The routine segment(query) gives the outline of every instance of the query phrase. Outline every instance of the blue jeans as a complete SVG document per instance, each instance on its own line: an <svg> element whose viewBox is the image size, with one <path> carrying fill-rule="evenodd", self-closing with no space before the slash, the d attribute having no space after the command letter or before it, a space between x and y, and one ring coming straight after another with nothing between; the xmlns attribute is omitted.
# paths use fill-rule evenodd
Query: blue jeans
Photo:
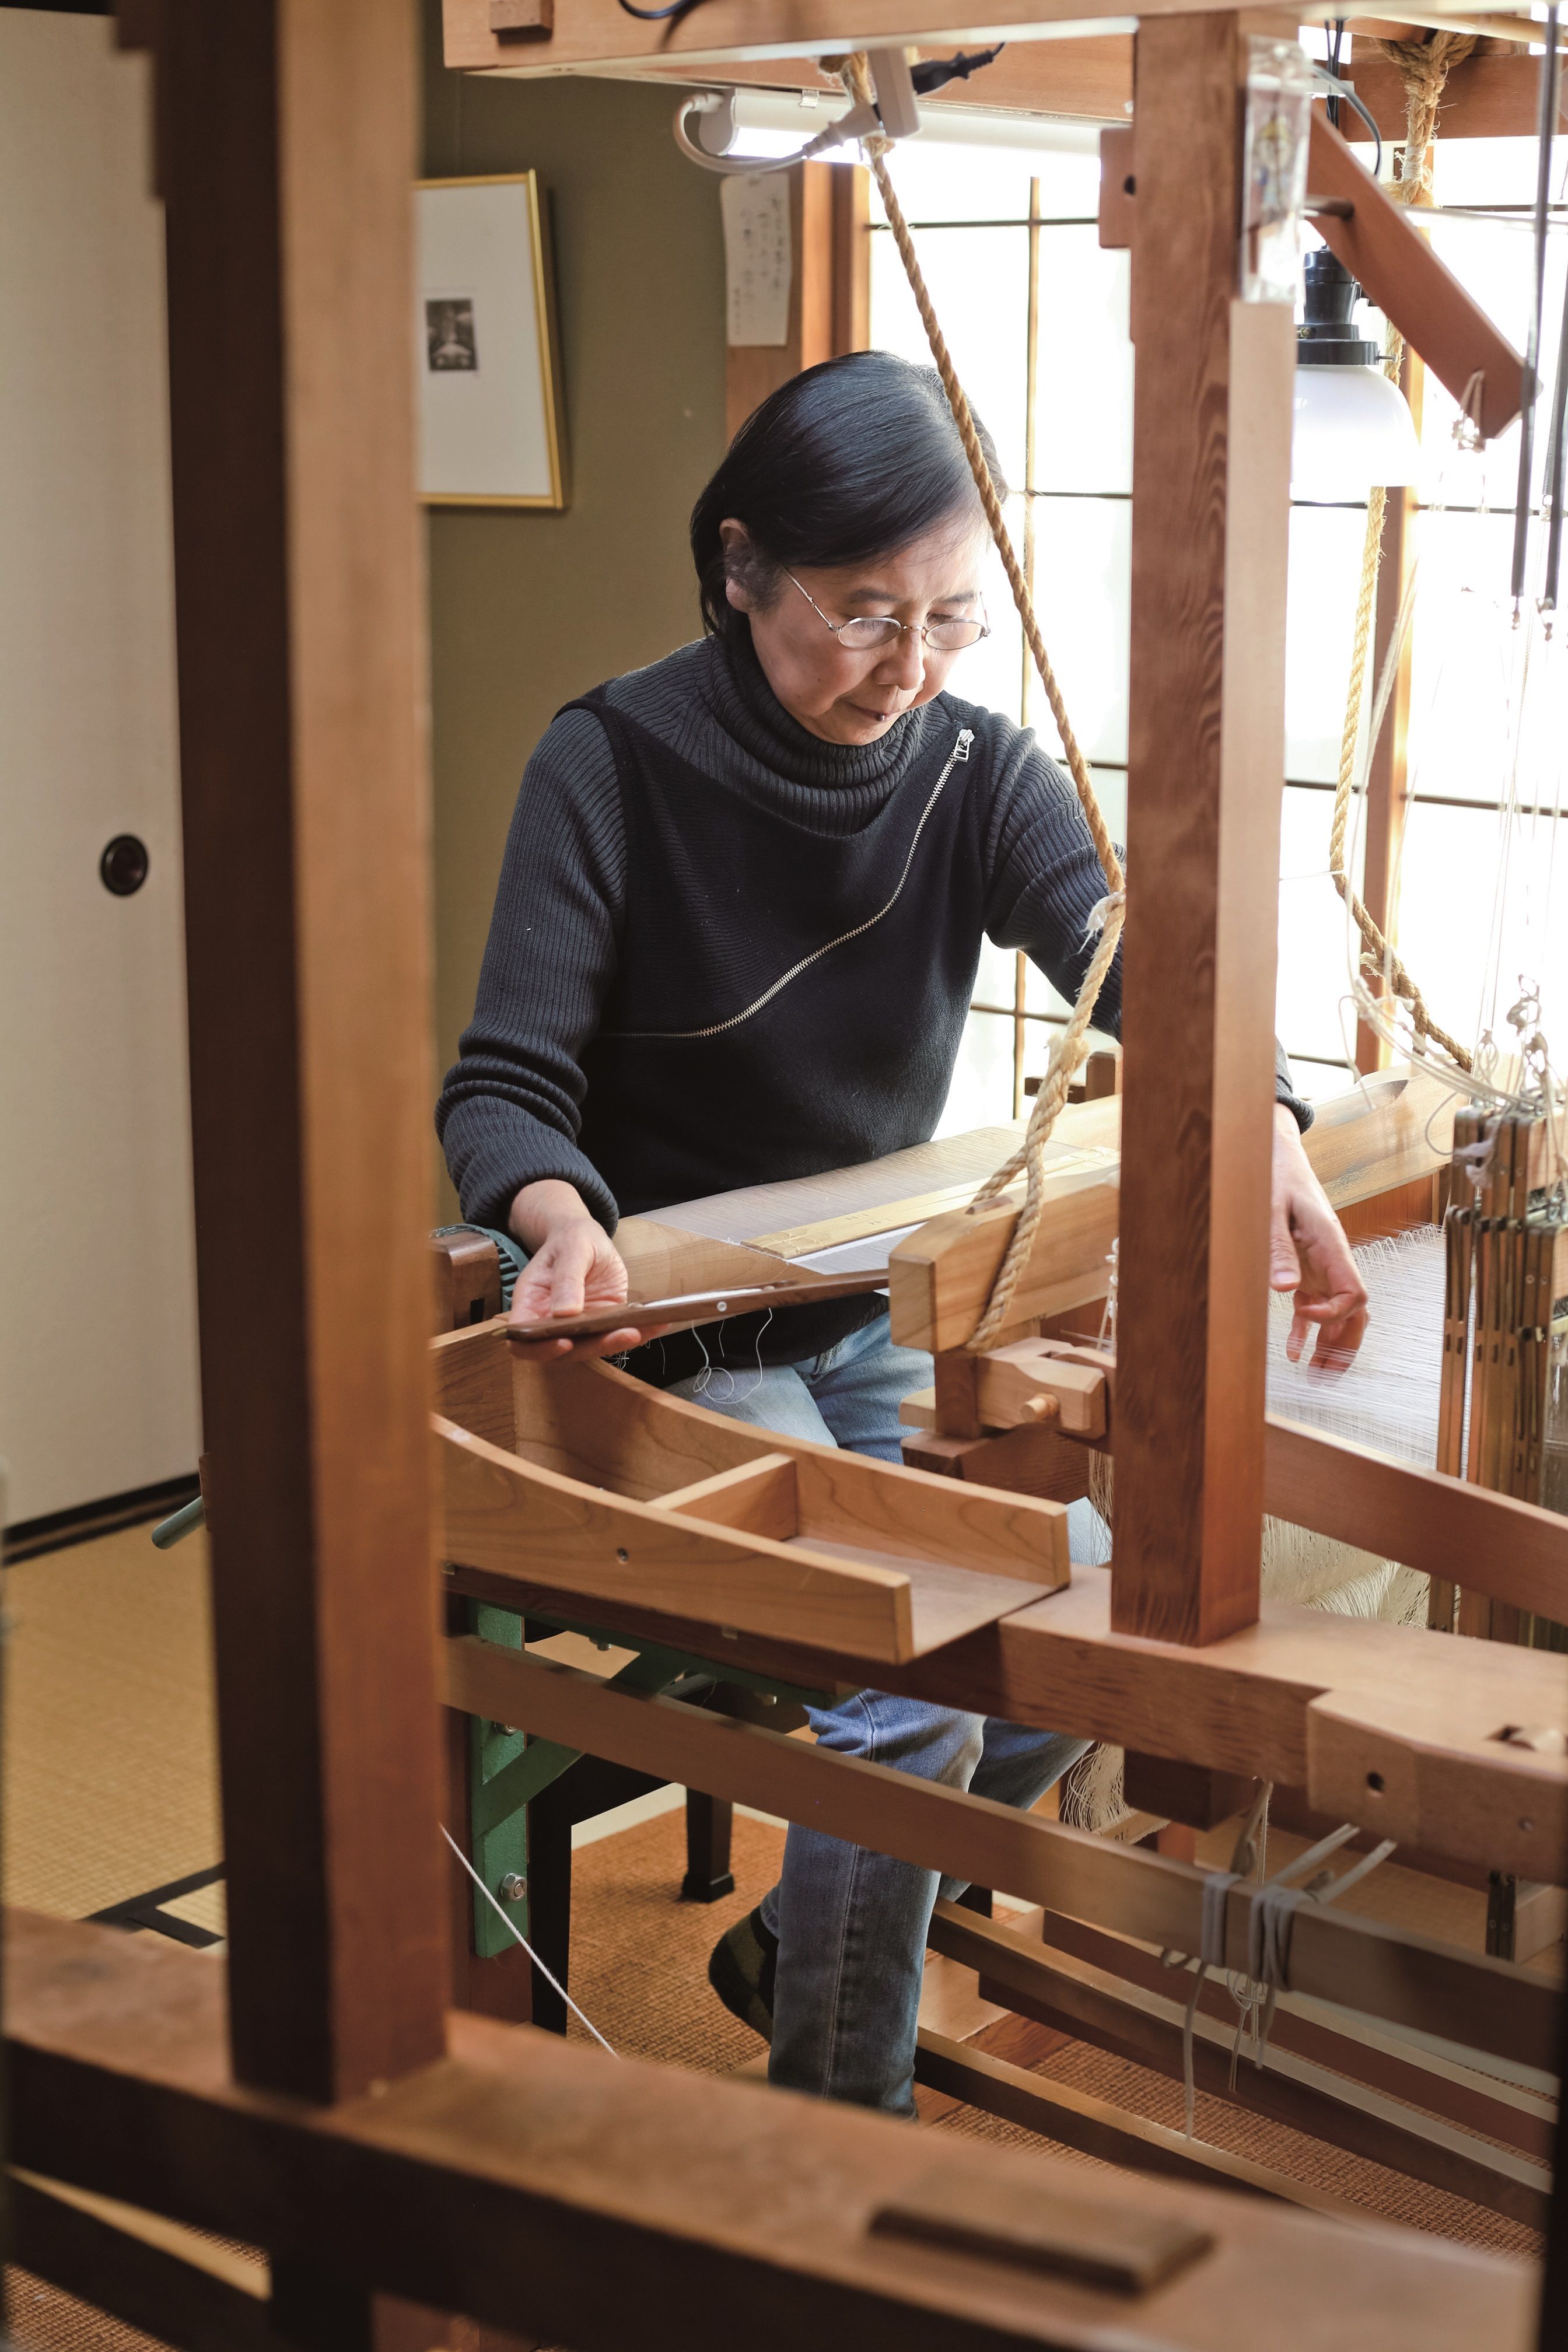
<svg viewBox="0 0 1568 2352"><path fill-rule="evenodd" d="M910 2116L914 2113L913 2066L927 1935L935 1898L961 1894L963 1883L792 1824L780 1878L760 1906L765 1925L780 1937L769 2079L791 2088ZM671 1391L752 1425L893 1461L900 1459L899 1402L932 1378L930 1356L892 1344L886 1313L820 1356L797 1364L736 1372L721 1368L680 1382ZM1027 1810L1085 1751L1088 1742L901 1696L867 1690L809 1717L819 1745Z"/></svg>

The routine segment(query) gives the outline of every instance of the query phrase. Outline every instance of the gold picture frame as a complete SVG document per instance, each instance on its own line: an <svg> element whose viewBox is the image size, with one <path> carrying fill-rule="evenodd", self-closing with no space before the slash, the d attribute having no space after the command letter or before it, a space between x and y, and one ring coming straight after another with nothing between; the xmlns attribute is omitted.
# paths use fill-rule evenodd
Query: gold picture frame
<svg viewBox="0 0 1568 2352"><path fill-rule="evenodd" d="M414 325L418 399L421 504L430 507L491 507L563 511L569 500L560 357L547 215L535 172L422 180L416 183L416 291Z"/></svg>

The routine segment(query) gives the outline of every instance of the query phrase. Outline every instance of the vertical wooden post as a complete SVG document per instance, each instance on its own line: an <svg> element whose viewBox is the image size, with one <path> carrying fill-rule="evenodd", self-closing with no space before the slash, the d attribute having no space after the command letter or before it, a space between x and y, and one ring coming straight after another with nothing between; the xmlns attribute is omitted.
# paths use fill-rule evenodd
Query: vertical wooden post
<svg viewBox="0 0 1568 2352"><path fill-rule="evenodd" d="M1235 15L1144 20L1137 36L1132 313L1136 349L1130 747L1117 1466L1111 1621L1118 1631L1194 1644L1212 1641L1256 1618L1258 1592L1279 813L1283 777L1283 639L1294 331L1289 307L1237 300L1245 31Z"/></svg>
<svg viewBox="0 0 1568 2352"><path fill-rule="evenodd" d="M213 1480L213 1556L235 2068L247 2084L318 2099L340 2098L435 2058L442 2050L447 1959L426 1457L429 1069L423 624L416 517L410 344L416 51L407 0L167 0L158 32L168 251L177 622L191 1059L204 1412Z"/></svg>
<svg viewBox="0 0 1568 2352"><path fill-rule="evenodd" d="M1398 662L1393 694L1369 766L1362 894L1369 912L1391 944L1397 942L1399 880L1408 798L1407 751L1412 673L1412 642L1407 639ZM1373 637L1364 692L1370 708L1395 634L1414 561L1415 488L1393 488L1386 495ZM1363 1072L1385 1066L1391 1058L1387 1044L1363 1023L1358 1023L1356 1060ZM1419 359L1406 350L1401 380L1419 432L1425 370Z"/></svg>
<svg viewBox="0 0 1568 2352"><path fill-rule="evenodd" d="M869 348L870 173L861 163L827 166L831 173L830 198L832 215L832 354L836 356Z"/></svg>

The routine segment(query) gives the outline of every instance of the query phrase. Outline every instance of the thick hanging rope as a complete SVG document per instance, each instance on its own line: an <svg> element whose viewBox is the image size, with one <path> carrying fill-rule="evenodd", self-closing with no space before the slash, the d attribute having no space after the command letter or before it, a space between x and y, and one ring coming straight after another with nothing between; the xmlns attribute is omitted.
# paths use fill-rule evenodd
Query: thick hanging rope
<svg viewBox="0 0 1568 2352"><path fill-rule="evenodd" d="M1350 881L1346 865L1345 843L1355 775L1368 656L1379 575L1387 491L1380 484L1371 488L1330 845L1330 873L1360 932L1364 947L1363 969L1378 973L1391 994L1407 1005L1418 1051L1430 1037L1467 1073L1472 1068L1472 1055L1433 1019L1421 991ZM1449 69L1474 51L1476 36L1436 31L1428 42L1379 40L1373 45L1400 68L1406 90L1407 129L1395 192L1400 201L1414 206L1432 203L1433 146L1437 111ZM1389 379L1398 385L1405 352L1405 339L1391 327L1384 363Z"/></svg>
<svg viewBox="0 0 1568 2352"><path fill-rule="evenodd" d="M984 1314L966 1344L972 1351L986 1348L1006 1324L1009 1301L1028 1258L1044 1206L1044 1149L1067 1098L1070 1080L1087 1053L1087 1034L1121 933L1125 912L1125 877L1041 635L1026 577L1018 562L969 405L934 311L912 240L884 159L889 142L874 137L861 142L877 182L887 215L1055 723L1106 881L1106 894L1091 913L1089 935L1099 939L1068 1020L1053 1050L1019 1150L988 1178L971 1206L977 1210L993 1202L1022 1172L1026 1180L1025 1200ZM871 103L873 95L867 57L861 52L844 62L840 77L857 102Z"/></svg>

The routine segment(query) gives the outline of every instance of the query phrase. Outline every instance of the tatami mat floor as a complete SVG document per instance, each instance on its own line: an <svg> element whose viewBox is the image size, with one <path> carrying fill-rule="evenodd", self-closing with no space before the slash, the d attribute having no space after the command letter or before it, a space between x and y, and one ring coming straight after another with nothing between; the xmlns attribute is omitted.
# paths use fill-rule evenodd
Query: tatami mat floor
<svg viewBox="0 0 1568 2352"><path fill-rule="evenodd" d="M213 1866L221 1857L203 1537L165 1554L153 1549L145 1528L132 1528L8 1570L4 1841L6 1898L27 1906L79 1917ZM704 1978L714 1938L756 1901L777 1869L783 1831L765 1820L737 1817L734 1834L735 1895L710 1908L680 1904L682 1821L668 1812L583 1848L574 1864L574 1995L618 2051L711 2073L757 2066L761 2045L713 2000ZM1511 2254L1533 2250L1530 2231L1215 2102L1199 2100L1199 2135L1363 2206L1370 2214ZM9 2319L20 2352L142 2352L149 2340L13 2272ZM1421 1931L1479 1948L1485 1934L1482 1897L1388 1864L1349 1900ZM1041 2073L1163 2123L1180 2124L1180 2087L1143 2069L1070 2042L1030 2058ZM974 2001L972 1979L939 1966L927 1982L939 2029L1005 2042L1010 2027ZM1048 2145L1012 2125L931 2101L931 2126L1038 2150ZM223 1933L222 1886L215 1885L173 1901L167 1908L214 1934ZM1204 1860L1227 1860L1223 1832ZM1280 1839L1277 1858L1300 1842Z"/></svg>
<svg viewBox="0 0 1568 2352"><path fill-rule="evenodd" d="M5 1572L8 1643L4 1799L5 1887L10 1903L79 1917L205 1869L221 1859L205 1540L199 1532L166 1553L154 1549L142 1526L13 1566Z"/></svg>

